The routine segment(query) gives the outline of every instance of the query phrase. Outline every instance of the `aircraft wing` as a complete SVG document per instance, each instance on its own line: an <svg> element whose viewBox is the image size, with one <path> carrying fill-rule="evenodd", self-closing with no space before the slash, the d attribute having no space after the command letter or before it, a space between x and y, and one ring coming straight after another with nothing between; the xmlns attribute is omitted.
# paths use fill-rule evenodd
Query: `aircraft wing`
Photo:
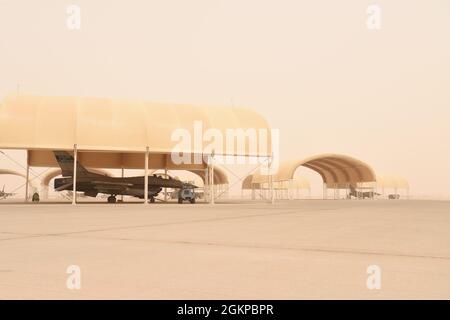
<svg viewBox="0 0 450 320"><path fill-rule="evenodd" d="M55 188L55 191L61 191L66 189L67 187L72 185L72 182L64 184L57 188Z"/></svg>
<svg viewBox="0 0 450 320"><path fill-rule="evenodd" d="M130 183L117 182L99 181L92 181L91 183L93 186L93 188L100 191L101 190L116 191L123 191L128 189L134 185Z"/></svg>
<svg viewBox="0 0 450 320"><path fill-rule="evenodd" d="M92 181L91 184L99 185L112 186L130 187L134 186L133 185L132 183L118 182L99 181Z"/></svg>

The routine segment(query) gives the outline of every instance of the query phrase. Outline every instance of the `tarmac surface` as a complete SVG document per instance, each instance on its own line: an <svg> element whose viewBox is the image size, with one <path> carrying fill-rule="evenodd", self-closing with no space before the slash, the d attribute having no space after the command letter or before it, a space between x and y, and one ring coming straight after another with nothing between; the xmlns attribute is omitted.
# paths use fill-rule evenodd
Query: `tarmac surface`
<svg viewBox="0 0 450 320"><path fill-rule="evenodd" d="M0 204L0 299L396 299L450 299L450 201L364 200L295 200L278 202L274 205L266 203L226 203L213 206L204 204L116 204L82 204L75 206L64 204ZM373 264L379 267L381 288L369 290L367 268ZM68 278L75 279L66 272L70 265L79 266L81 289L71 289L67 287Z"/></svg>

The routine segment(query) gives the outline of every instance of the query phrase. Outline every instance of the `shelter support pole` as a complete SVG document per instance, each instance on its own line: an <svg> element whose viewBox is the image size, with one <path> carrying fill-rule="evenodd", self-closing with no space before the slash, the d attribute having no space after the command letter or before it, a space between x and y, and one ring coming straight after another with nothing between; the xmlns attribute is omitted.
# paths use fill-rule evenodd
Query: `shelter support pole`
<svg viewBox="0 0 450 320"><path fill-rule="evenodd" d="M273 175L271 174L270 176L271 182L270 186L271 190L270 192L271 196L271 203L274 204L275 202L275 198L273 184Z"/></svg>
<svg viewBox="0 0 450 320"><path fill-rule="evenodd" d="M146 147L145 158L145 168L144 187L144 205L147 205L148 203L148 184L149 162L149 147Z"/></svg>
<svg viewBox="0 0 450 320"><path fill-rule="evenodd" d="M293 179L290 179L289 185L288 196L289 200L293 200L293 194L292 196L293 188Z"/></svg>
<svg viewBox="0 0 450 320"><path fill-rule="evenodd" d="M270 190L269 192L271 204L274 204L275 202L275 198L273 182L272 166L273 158L273 154L269 162L269 178L270 178L269 182L269 186Z"/></svg>
<svg viewBox="0 0 450 320"><path fill-rule="evenodd" d="M210 203L213 204L215 203L215 198L214 181L214 158L212 155L210 159L211 163L211 177L210 182L211 180L210 189L211 190L210 192L211 198Z"/></svg>
<svg viewBox="0 0 450 320"><path fill-rule="evenodd" d="M205 169L204 180L204 199L207 204L209 201L208 197L209 197L208 191L209 179L209 166L207 165Z"/></svg>
<svg viewBox="0 0 450 320"><path fill-rule="evenodd" d="M121 177L124 178L124 169L122 166L121 171ZM121 198L121 202L123 202L123 197L124 197L122 193Z"/></svg>
<svg viewBox="0 0 450 320"><path fill-rule="evenodd" d="M77 169L78 153L77 146L75 143L74 148L74 152L73 177L73 184L72 201L72 205L76 205L76 196L77 178Z"/></svg>
<svg viewBox="0 0 450 320"><path fill-rule="evenodd" d="M167 202L167 187L165 187L164 190L164 202ZM167 168L165 168L165 179L167 179Z"/></svg>
<svg viewBox="0 0 450 320"><path fill-rule="evenodd" d="M28 202L29 194L29 152L27 149L27 155L26 159L27 163L26 168L26 178L25 193L25 197L24 201L27 202Z"/></svg>

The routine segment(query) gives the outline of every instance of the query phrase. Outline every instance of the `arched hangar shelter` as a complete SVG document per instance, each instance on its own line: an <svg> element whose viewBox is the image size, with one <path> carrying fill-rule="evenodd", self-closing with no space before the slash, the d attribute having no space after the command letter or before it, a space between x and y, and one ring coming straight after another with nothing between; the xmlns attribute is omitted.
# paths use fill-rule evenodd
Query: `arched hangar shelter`
<svg viewBox="0 0 450 320"><path fill-rule="evenodd" d="M274 182L285 182L293 183L295 171L301 166L308 168L318 173L322 178L324 185L324 198L327 198L327 189L334 189L334 198L339 198L339 189L345 189L348 197L373 197L375 185L376 176L372 168L367 164L355 158L346 155L336 154L322 154L299 160L294 160L281 163L277 172L273 177ZM267 176L261 175L253 175L251 179L251 185L257 186L267 184L269 180Z"/></svg>
<svg viewBox="0 0 450 320"><path fill-rule="evenodd" d="M404 178L398 175L394 174L390 174L386 175L377 175L377 188L380 193L383 197L386 196L386 192L388 193L387 197L390 198L390 196L399 196L399 190L403 190L404 194L403 195L409 198L410 189L409 182Z"/></svg>
<svg viewBox="0 0 450 320"><path fill-rule="evenodd" d="M264 118L252 110L238 107L199 107L195 106L97 98L71 97L46 97L27 95L8 95L0 105L0 149L18 149L27 150L27 165L38 167L57 167L57 163L52 153L53 150L63 150L71 152L81 165L89 168L110 169L144 169L147 178L150 169L166 169L203 171L206 177L208 194L213 195L214 175L214 164L204 159L214 155L206 151L202 143L180 144L174 137L174 132L181 130L194 139L199 137L202 142L203 136L198 137L198 129L195 125L200 123L202 132L212 129L226 136L226 130L266 130L268 133L263 142L257 134L256 150L251 147L254 141L250 141L250 137L245 137L244 150L239 149L237 144L225 144L222 150L214 150L214 154L240 156L271 157L271 143L270 128ZM191 163L176 164L172 159L171 154L174 150L184 155L190 155ZM147 203L147 184L144 184L145 203ZM214 202L214 197L210 196L207 201Z"/></svg>
<svg viewBox="0 0 450 320"><path fill-rule="evenodd" d="M310 198L310 182L306 178L302 177L297 177L292 181L288 180L284 181L273 181L274 199L300 199L301 197L300 192L306 189L308 198ZM260 198L264 199L269 197L270 190L270 186L266 177L266 182L258 183L257 182L253 183L252 181L263 180L260 177L256 178L257 175L249 175L243 180L242 185L242 198L244 198L244 192L250 189L251 193L251 199L255 200L256 198Z"/></svg>
<svg viewBox="0 0 450 320"><path fill-rule="evenodd" d="M26 174L14 170L6 169L0 169L0 175L9 175L18 176L23 178L26 179ZM32 188L33 189L37 189L37 187L35 185L35 181L31 180L28 180L28 187Z"/></svg>

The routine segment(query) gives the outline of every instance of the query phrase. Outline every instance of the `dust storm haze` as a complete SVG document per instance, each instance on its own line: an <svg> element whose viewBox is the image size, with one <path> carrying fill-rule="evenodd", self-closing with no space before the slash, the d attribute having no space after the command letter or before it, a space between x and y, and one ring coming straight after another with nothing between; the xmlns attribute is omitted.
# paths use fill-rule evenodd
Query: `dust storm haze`
<svg viewBox="0 0 450 320"><path fill-rule="evenodd" d="M281 159L302 158L321 153L341 153L351 155L368 163L379 173L396 173L410 181L412 195L424 195L438 198L450 196L448 185L450 176L450 3L446 0L414 1L371 1L357 0L335 1L214 0L118 1L49 1L0 0L0 97L15 91L41 95L72 95L126 98L207 105L244 106L254 109L265 117L272 127L280 130ZM368 6L374 3L381 7L381 30L369 30L366 24ZM81 8L81 30L69 30L67 26L67 6L75 4ZM0 168L14 167L13 163L0 155ZM21 153L7 151L21 160Z"/></svg>

